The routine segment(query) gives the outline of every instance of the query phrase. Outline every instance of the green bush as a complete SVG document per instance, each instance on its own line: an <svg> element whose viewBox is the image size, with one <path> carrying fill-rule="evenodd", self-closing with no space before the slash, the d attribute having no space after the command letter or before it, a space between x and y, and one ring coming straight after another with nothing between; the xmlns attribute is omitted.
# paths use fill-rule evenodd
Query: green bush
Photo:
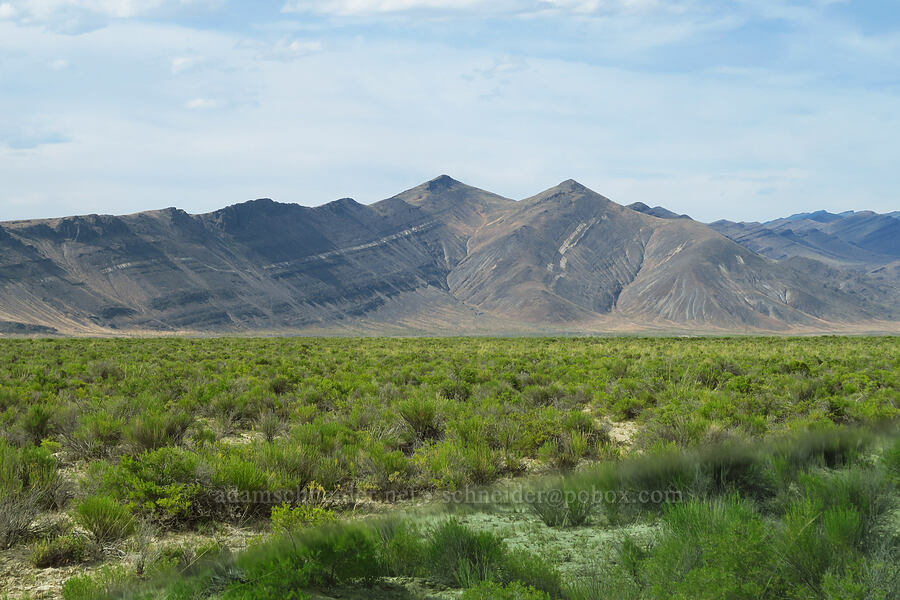
<svg viewBox="0 0 900 600"><path fill-rule="evenodd" d="M549 600L550 596L533 588L525 586L517 582L510 583L504 586L494 582L484 581L476 586L465 591L462 596L462 600Z"/></svg>
<svg viewBox="0 0 900 600"><path fill-rule="evenodd" d="M87 413L80 416L72 415L76 420L73 428L67 428L59 434L64 448L75 459L94 459L114 455L121 441L123 434L124 424L123 420L110 414L104 410Z"/></svg>
<svg viewBox="0 0 900 600"><path fill-rule="evenodd" d="M382 493L386 499L395 501L400 499L403 493L409 490L412 486L414 470L413 466L409 459L399 450L388 450L379 444L370 447L361 461L362 472L367 473L364 483L374 492Z"/></svg>
<svg viewBox="0 0 900 600"><path fill-rule="evenodd" d="M883 471L864 467L833 472L824 472L801 475L799 483L809 501L821 506L822 510L834 509L839 511L852 510L857 514L859 519L856 543L860 546L868 540L874 539L875 530L884 516L897 506L897 491L887 478Z"/></svg>
<svg viewBox="0 0 900 600"><path fill-rule="evenodd" d="M466 587L482 581L498 578L500 569L505 555L505 545L501 539L488 532L475 532L451 518L438 525L431 531L427 552L429 573L436 579L462 587Z"/></svg>
<svg viewBox="0 0 900 600"><path fill-rule="evenodd" d="M135 581L131 571L124 565L104 566L94 573L75 576L65 581L62 587L62 594L63 600L96 600L107 597L116 592L123 590Z"/></svg>
<svg viewBox="0 0 900 600"><path fill-rule="evenodd" d="M374 535L369 528L361 526L344 525L336 528L325 527L309 530L300 541L304 553L308 559L319 567L319 573L315 579L317 583L328 585L340 583L361 583L369 587L383 574L378 557L379 552Z"/></svg>
<svg viewBox="0 0 900 600"><path fill-rule="evenodd" d="M60 486L56 459L44 448L27 447L19 448L8 445L5 440L0 439L0 549L8 548L20 540L26 533L39 512L48 508L53 504Z"/></svg>
<svg viewBox="0 0 900 600"><path fill-rule="evenodd" d="M193 420L191 416L185 413L173 413L169 412L159 413L150 412L135 417L126 430L126 438L137 453L180 444Z"/></svg>
<svg viewBox="0 0 900 600"><path fill-rule="evenodd" d="M110 380L119 380L124 376L124 372L116 363L111 360L100 360L90 364L88 371L91 378L96 381L101 380L105 381Z"/></svg>
<svg viewBox="0 0 900 600"><path fill-rule="evenodd" d="M99 491L120 500L133 510L149 517L160 524L171 526L181 526L208 518L211 508L210 485L203 462L198 455L186 450L174 448L163 448L153 451L148 451L136 457L123 456L118 466L98 462L92 476L99 481Z"/></svg>
<svg viewBox="0 0 900 600"><path fill-rule="evenodd" d="M253 564L233 573L225 573L224 577L218 574L215 588L225 583L226 589L221 594L222 600L267 600L276 598L288 600L307 600L310 596L304 591L314 584L320 574L320 567L299 552L284 552L268 552L264 558L257 557ZM202 593L207 593L210 586L206 585L201 593L186 597L189 598L203 597Z"/></svg>
<svg viewBox="0 0 900 600"><path fill-rule="evenodd" d="M28 490L38 490L46 494L46 501L51 502L52 494L59 484L57 469L57 461L46 448L32 447L17 448L8 444L0 438L0 498Z"/></svg>
<svg viewBox="0 0 900 600"><path fill-rule="evenodd" d="M90 562L98 559L100 555L97 546L85 537L73 533L69 533L52 538L40 540L33 547L30 559L33 565L38 568L59 567Z"/></svg>
<svg viewBox="0 0 900 600"><path fill-rule="evenodd" d="M767 457L761 456L753 449L744 445L719 445L698 456L702 473L706 478L706 493L719 495L734 491L738 492L744 497L753 498L759 501L766 501L774 496L776 485L775 476L769 465Z"/></svg>
<svg viewBox="0 0 900 600"><path fill-rule="evenodd" d="M526 550L519 549L508 551L502 561L500 572L500 580L506 583L523 585L555 598L562 597L562 581L559 571L542 556Z"/></svg>
<svg viewBox="0 0 900 600"><path fill-rule="evenodd" d="M883 451L882 462L889 478L892 480L895 485L900 485L900 437L899 437Z"/></svg>
<svg viewBox="0 0 900 600"><path fill-rule="evenodd" d="M336 519L335 513L322 507L304 505L292 506L286 503L278 506L273 507L271 511L271 522L273 531L287 533L309 527L333 523Z"/></svg>
<svg viewBox="0 0 900 600"><path fill-rule="evenodd" d="M362 525L346 524L292 531L282 538L258 550L256 554L246 557L238 563L241 573L225 592L223 597L228 599L235 598L305 598L304 590L314 587L326 587L338 585L359 585L370 586L384 573L378 558L378 545L374 534L371 529Z"/></svg>
<svg viewBox="0 0 900 600"><path fill-rule="evenodd" d="M468 446L463 449L463 461L467 482L473 485L483 485L494 481L500 472L500 462L498 457L486 444L476 444L472 446Z"/></svg>
<svg viewBox="0 0 900 600"><path fill-rule="evenodd" d="M733 496L704 502L694 501L672 506L664 516L664 533L643 561L632 552L632 562L627 567L646 588L648 598L706 598L717 597L753 600L760 598L770 584L771 573L768 569L767 526L750 505Z"/></svg>
<svg viewBox="0 0 900 600"><path fill-rule="evenodd" d="M266 441L270 443L284 430L284 424L281 417L273 411L265 411L257 420L256 429L262 433Z"/></svg>
<svg viewBox="0 0 900 600"><path fill-rule="evenodd" d="M270 479L268 473L253 462L237 456L227 456L219 459L215 464L215 468L212 478L213 483L221 488L231 489L241 492L249 492L269 489Z"/></svg>
<svg viewBox="0 0 900 600"><path fill-rule="evenodd" d="M421 441L440 438L443 433L443 424L440 417L440 406L432 399L420 397L414 397L399 403L398 408L399 414L414 433L417 439Z"/></svg>
<svg viewBox="0 0 900 600"><path fill-rule="evenodd" d="M183 574L191 572L201 572L203 568L218 561L227 560L231 554L216 541L196 543L173 544L162 547L150 554L148 563L144 567L144 571L139 573L152 577L170 577L177 574Z"/></svg>
<svg viewBox="0 0 900 600"><path fill-rule="evenodd" d="M398 518L388 518L377 522L374 527L380 543L380 561L387 575L392 576L405 576L416 577L425 575L427 542L423 537L417 525L409 521Z"/></svg>
<svg viewBox="0 0 900 600"><path fill-rule="evenodd" d="M595 498L595 490L587 485L581 486L577 480L569 482L560 480L548 487L531 491L528 495L530 500L529 506L548 527L577 527L585 524L590 518L596 509Z"/></svg>
<svg viewBox="0 0 900 600"><path fill-rule="evenodd" d="M54 414L53 408L45 404L34 404L28 408L21 423L22 429L30 443L37 445L49 435Z"/></svg>
<svg viewBox="0 0 900 600"><path fill-rule="evenodd" d="M102 496L93 496L83 500L76 508L74 516L76 522L90 533L96 542L101 545L112 543L128 537L135 531L136 525L135 520L127 508L110 497Z"/></svg>
<svg viewBox="0 0 900 600"><path fill-rule="evenodd" d="M279 489L304 489L313 482L319 482L324 479L322 471L325 468L321 457L315 448L307 444L278 440L261 448L255 447L253 456L261 468L272 476L272 485Z"/></svg>

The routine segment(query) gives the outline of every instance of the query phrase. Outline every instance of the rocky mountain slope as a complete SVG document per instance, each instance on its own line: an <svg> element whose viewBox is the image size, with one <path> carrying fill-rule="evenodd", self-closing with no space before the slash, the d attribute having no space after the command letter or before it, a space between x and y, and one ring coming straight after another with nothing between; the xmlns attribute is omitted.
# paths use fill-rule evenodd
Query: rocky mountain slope
<svg viewBox="0 0 900 600"><path fill-rule="evenodd" d="M657 207L623 207L571 180L530 198L516 202L443 176L368 207L347 198L314 208L259 199L198 216L173 208L124 216L86 216L0 223L0 333L218 332L439 333L593 332L615 330L765 331L897 328L900 307L888 284L861 295L844 275L810 269L808 265L764 257L720 221L715 229ZM798 221L828 224L856 217L836 231L862 253L891 256L890 230L869 215L859 213L827 221L805 218ZM887 261L881 265L888 279L897 269Z"/></svg>
<svg viewBox="0 0 900 600"><path fill-rule="evenodd" d="M712 228L750 249L777 260L792 257L812 258L834 266L853 268L859 270L871 270L900 260L900 220L896 213L880 214L869 211L834 214L823 211L804 213L763 223L719 221L709 224Z"/></svg>

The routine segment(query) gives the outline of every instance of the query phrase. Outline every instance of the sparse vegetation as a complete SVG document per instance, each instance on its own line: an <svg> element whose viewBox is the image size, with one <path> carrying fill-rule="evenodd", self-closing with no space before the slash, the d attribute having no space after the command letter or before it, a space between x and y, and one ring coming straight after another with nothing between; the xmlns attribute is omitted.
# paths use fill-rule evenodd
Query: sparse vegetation
<svg viewBox="0 0 900 600"><path fill-rule="evenodd" d="M613 585L620 597L659 597L682 584L653 588L664 577L693 584L701 578L732 594L838 597L862 586L893 591L897 538L887 535L900 477L900 444L847 426L886 426L900 417L900 341L896 338L828 338L618 339L273 339L7 340L0 345L0 546L29 545L34 566L76 564L125 555L139 522L161 533L200 533L207 541L224 525L290 537L294 554L276 549L221 565L217 580L227 598L257 597L228 578L251 578L258 560L270 571L291 567L295 575L266 592L277 595L302 588L374 584L386 577L413 577L469 589L470 597L607 597ZM540 559L507 542L505 534L471 525L464 514L437 522L401 519L345 531L344 517L364 500L380 510L427 493L460 492L512 478L539 492L560 491L562 500L533 494L517 510L536 527L564 537L585 530L621 531L613 559L560 576L578 557L543 554ZM111 567L96 581L85 577L66 587L72 599L84 590L112 589L139 576L133 567L126 576ZM579 493L596 489L629 493L638 490L678 491L681 497L652 503L610 501L614 496ZM47 534L38 523L51 510L76 522L76 530ZM327 557L351 547L360 554L347 564L332 564ZM143 561L139 577L149 578L166 562ZM759 579L732 567L750 559L760 570ZM206 584L190 578L179 583L201 593ZM631 535L631 528L651 525L654 535ZM696 537L694 546L677 546L688 531ZM743 535L748 540L740 552L727 546Z"/></svg>
<svg viewBox="0 0 900 600"><path fill-rule="evenodd" d="M748 450L720 446L699 452L673 452L630 459L612 467L619 478L611 479L606 465L555 481L568 490L612 492L614 497L630 503L629 521L570 528L574 549L582 554L570 557L571 567L552 553L537 554L505 541L492 524L491 515L504 510L504 503L487 503L470 512L448 517L427 512L383 519L332 523L323 527L295 528L239 556L175 582L143 584L137 598L179 598L178 586L191 590L192 598L244 598L285 597L315 590L326 593L346 585L373 588L390 577L416 578L465 591L463 598L555 598L577 600L614 597L646 599L718 597L756 599L807 598L895 598L900 590L900 533L895 526L900 497L883 458L891 453L898 434L876 435L839 430L831 434L795 435ZM631 488L641 473L670 473L672 464L692 465L679 501L665 502ZM733 454L742 465L751 463L772 483L767 501L759 501L754 481L742 477L742 471L723 472L720 457ZM580 545L610 532L607 551L593 555ZM526 528L529 548L541 543L546 530ZM855 437L858 444L835 463L832 452ZM514 499L505 508L513 523L525 513ZM792 476L784 468L784 457L792 456ZM639 539L630 533L645 528ZM722 485L708 485L717 476Z"/></svg>

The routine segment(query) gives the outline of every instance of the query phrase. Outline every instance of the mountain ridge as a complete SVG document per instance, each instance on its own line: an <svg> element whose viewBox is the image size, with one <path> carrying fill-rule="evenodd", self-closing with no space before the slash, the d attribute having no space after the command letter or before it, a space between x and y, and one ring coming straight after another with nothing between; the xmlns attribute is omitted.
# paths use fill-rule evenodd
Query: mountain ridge
<svg viewBox="0 0 900 600"><path fill-rule="evenodd" d="M821 271L767 257L714 228L659 207L620 205L571 179L518 202L443 175L368 206L346 197L313 208L262 198L195 215L173 207L125 215L88 215L0 223L0 321L7 323L0 332L99 334L126 332L438 333L483 332L511 333L623 331L627 330L758 331L893 329L900 317L892 285L836 270ZM880 220L854 212L851 224L840 230L863 253L892 247ZM833 287L804 273L811 270L838 282ZM881 277L890 281L897 268L886 262Z"/></svg>

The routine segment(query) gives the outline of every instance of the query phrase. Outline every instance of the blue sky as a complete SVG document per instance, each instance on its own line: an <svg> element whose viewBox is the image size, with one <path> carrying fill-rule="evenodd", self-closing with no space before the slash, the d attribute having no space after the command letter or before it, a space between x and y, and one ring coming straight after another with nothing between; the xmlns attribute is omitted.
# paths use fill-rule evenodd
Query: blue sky
<svg viewBox="0 0 900 600"><path fill-rule="evenodd" d="M620 203L660 204L700 219L762 220L814 209L900 210L900 10L889 0L261 0L0 0L0 220L92 213L126 213L171 206L202 213L259 196L314 206L346 195L368 204L446 172L463 181L519 200L571 177Z"/></svg>

